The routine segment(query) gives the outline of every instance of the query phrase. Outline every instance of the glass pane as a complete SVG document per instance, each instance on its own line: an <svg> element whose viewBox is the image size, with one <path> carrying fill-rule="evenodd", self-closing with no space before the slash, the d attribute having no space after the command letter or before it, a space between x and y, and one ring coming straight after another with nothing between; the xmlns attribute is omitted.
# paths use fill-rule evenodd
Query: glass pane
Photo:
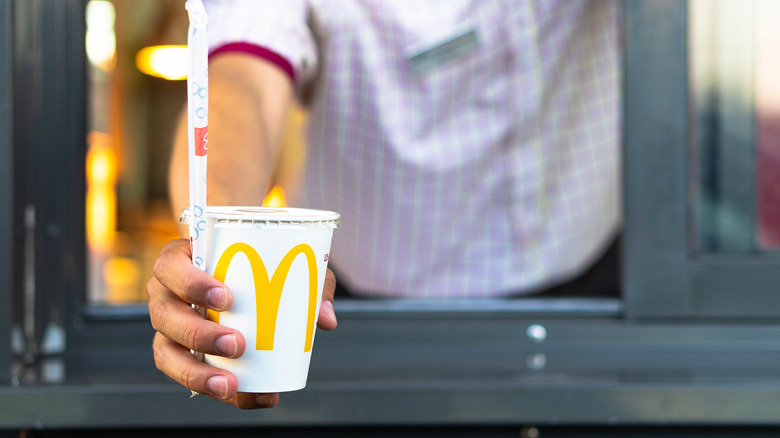
<svg viewBox="0 0 780 438"><path fill-rule="evenodd" d="M776 24L780 18L780 3L772 0L695 0L690 2L689 22L691 123L691 193L692 197L691 212L694 250L706 252L741 252L770 251L780 248L780 88L776 79L780 73L780 29Z"/></svg>
<svg viewBox="0 0 780 438"><path fill-rule="evenodd" d="M167 174L171 142L175 126L186 99L186 43L188 19L183 0L92 0L87 3L87 27L86 46L89 62L89 88L90 104L87 164L87 235L89 252L87 301L93 303L116 304L136 303L146 300L145 283L151 276L153 263L165 243L180 236L175 221L179 216L170 210L167 195ZM291 113L284 141L288 142L281 157L275 182L278 186L266 200L267 205L283 205L285 196L297 186L305 152L300 132L305 117L296 107Z"/></svg>
<svg viewBox="0 0 780 438"><path fill-rule="evenodd" d="M87 25L86 46L89 63L89 87L90 103L87 166L87 235L89 252L88 275L88 301L104 303L130 303L145 300L144 288L154 259L165 242L177 234L167 203L165 189L170 135L175 118L185 99L184 81L170 81L145 75L138 70L135 63L136 53L147 45L184 43L184 38L165 30L188 18L171 12L183 7L180 2L153 0L115 1L93 0L87 3ZM150 95L165 96L151 104Z"/></svg>

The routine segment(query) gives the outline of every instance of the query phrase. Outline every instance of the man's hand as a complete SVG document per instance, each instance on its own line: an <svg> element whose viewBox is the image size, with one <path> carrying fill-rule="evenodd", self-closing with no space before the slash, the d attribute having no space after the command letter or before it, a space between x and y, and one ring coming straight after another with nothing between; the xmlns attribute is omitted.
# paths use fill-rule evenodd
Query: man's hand
<svg viewBox="0 0 780 438"><path fill-rule="evenodd" d="M230 52L215 57L209 61L209 106L208 205L260 205L271 184L281 147L280 137L292 98L293 85L289 76L275 65L253 55ZM190 350L233 358L243 355L246 345L245 338L237 331L204 319L189 303L219 311L227 310L232 302L232 295L225 285L192 265L189 241L182 239L170 243L163 249L154 266L154 276L147 284L151 322L157 332L154 342L154 356L157 367L166 374L188 388L245 409L275 406L278 401L278 394L237 393L237 379L232 373L210 366L195 359ZM169 171L170 197L175 218L188 203L188 142L186 114L182 115L175 136ZM335 286L334 274L327 272L318 326L327 330L335 328L336 322L332 303Z"/></svg>
<svg viewBox="0 0 780 438"><path fill-rule="evenodd" d="M209 102L208 205L259 205L271 184L281 145L279 140L292 98L292 79L275 65L252 55L241 53L224 53L209 61ZM237 379L233 374L198 361L189 350L233 358L241 356L246 348L245 338L237 331L204 319L189 303L219 311L227 310L232 302L232 295L225 285L192 265L189 241L184 239L170 242L162 251L155 264L153 277L147 284L150 315L153 327L157 330L153 346L156 365L161 371L188 388L245 409L276 406L278 394L237 393ZM175 218L188 203L188 142L186 114L182 115L175 136L169 171L170 197ZM332 304L335 282L332 272L327 272L318 326L327 330L335 328L336 322Z"/></svg>
<svg viewBox="0 0 780 438"><path fill-rule="evenodd" d="M279 401L278 394L239 393L237 379L232 373L211 366L199 361L191 354L190 350L232 358L240 357L244 353L246 345L244 336L238 331L204 319L190 304L194 304L217 311L228 310L232 302L232 294L225 285L192 265L189 241L184 238L170 242L163 250L154 265L154 275L147 284L151 322L156 332L153 348L156 367L187 388L244 409L250 409L274 407ZM333 330L337 324L333 304L333 298L336 282L333 274L329 269L326 276L317 327L326 330Z"/></svg>

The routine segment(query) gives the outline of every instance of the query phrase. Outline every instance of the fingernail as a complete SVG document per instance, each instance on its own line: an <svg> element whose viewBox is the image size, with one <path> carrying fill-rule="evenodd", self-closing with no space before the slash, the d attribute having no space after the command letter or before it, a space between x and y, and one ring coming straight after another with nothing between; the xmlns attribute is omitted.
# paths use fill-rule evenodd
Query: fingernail
<svg viewBox="0 0 780 438"><path fill-rule="evenodd" d="M218 397L223 398L227 397L228 386L226 377L220 375L218 376L214 376L208 379L207 383L207 387L212 394Z"/></svg>
<svg viewBox="0 0 780 438"><path fill-rule="evenodd" d="M210 308L217 310L222 310L227 304L227 295L225 289L221 287L215 287L208 290L206 297L206 301Z"/></svg>
<svg viewBox="0 0 780 438"><path fill-rule="evenodd" d="M233 358L237 353L237 343L235 335L224 335L217 339L216 346L217 350L228 357Z"/></svg>
<svg viewBox="0 0 780 438"><path fill-rule="evenodd" d="M322 305L323 309L325 315L334 322L337 322L335 312L333 305L333 302L329 301L324 301Z"/></svg>

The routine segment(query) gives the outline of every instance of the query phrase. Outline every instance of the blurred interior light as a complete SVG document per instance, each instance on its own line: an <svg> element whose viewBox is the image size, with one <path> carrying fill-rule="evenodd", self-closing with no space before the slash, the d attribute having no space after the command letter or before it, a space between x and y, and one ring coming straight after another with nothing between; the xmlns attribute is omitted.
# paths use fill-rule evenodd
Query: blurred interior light
<svg viewBox="0 0 780 438"><path fill-rule="evenodd" d="M125 257L111 257L106 262L103 268L103 272L104 280L110 285L115 285L120 286L137 284L140 276L140 267L138 266L138 262L131 258Z"/></svg>
<svg viewBox="0 0 780 438"><path fill-rule="evenodd" d="M87 169L88 175L88 180L92 185L109 186L113 185L116 169L115 157L110 149L96 149L90 150Z"/></svg>
<svg viewBox="0 0 780 438"><path fill-rule="evenodd" d="M182 80L186 79L187 71L187 45L162 45L146 47L139 51L136 57L136 65L139 70L145 74L170 80Z"/></svg>
<svg viewBox="0 0 780 438"><path fill-rule="evenodd" d="M92 0L87 4L86 11L86 21L87 25L86 38L86 50L89 61L94 65L105 70L111 70L115 66L116 60L116 37L114 28L116 16L114 7L109 1L103 0Z"/></svg>
<svg viewBox="0 0 780 438"><path fill-rule="evenodd" d="M286 199L285 192L282 188L278 186L274 186L264 199L262 205L268 207L286 207Z"/></svg>
<svg viewBox="0 0 780 438"><path fill-rule="evenodd" d="M108 290L108 300L112 303L116 304L133 302L138 300L138 294L139 284L141 277L141 269L137 261L128 257L110 257L105 262L103 266L102 276Z"/></svg>
<svg viewBox="0 0 780 438"><path fill-rule="evenodd" d="M117 174L117 158L112 143L112 137L106 133L90 132L89 137L89 148L86 161L87 183L87 207L86 216L88 244L92 250L107 252L112 246L114 241L116 218L116 196L114 188Z"/></svg>

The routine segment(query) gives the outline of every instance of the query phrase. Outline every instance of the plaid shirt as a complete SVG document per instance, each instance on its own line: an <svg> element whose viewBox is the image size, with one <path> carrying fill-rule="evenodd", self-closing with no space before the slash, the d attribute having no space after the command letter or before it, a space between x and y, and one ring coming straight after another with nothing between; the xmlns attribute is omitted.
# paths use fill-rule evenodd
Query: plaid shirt
<svg viewBox="0 0 780 438"><path fill-rule="evenodd" d="M620 225L619 161L620 124L618 4L611 0L508 1L496 0L287 0L279 2L236 0L207 3L211 54L236 50L250 52L274 62L289 74L310 114L308 130L309 151L305 187L298 202L304 206L339 211L343 229L334 235L331 262L341 281L354 291L373 296L422 297L490 297L527 293L568 280L585 270L605 249Z"/></svg>

